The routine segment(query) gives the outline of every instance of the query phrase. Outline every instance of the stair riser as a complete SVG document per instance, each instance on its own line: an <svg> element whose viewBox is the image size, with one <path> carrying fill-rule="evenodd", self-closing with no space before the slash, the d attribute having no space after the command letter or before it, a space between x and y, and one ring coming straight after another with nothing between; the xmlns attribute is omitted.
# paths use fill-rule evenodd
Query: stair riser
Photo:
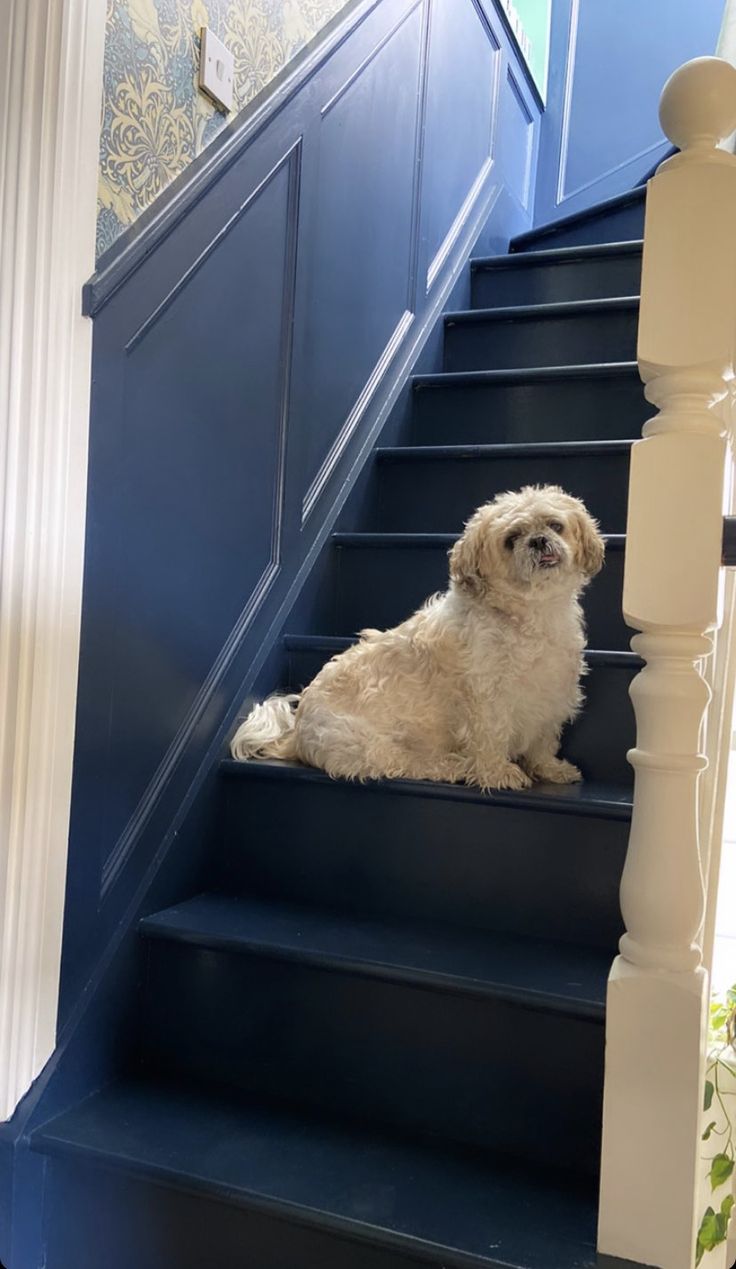
<svg viewBox="0 0 736 1269"><path fill-rule="evenodd" d="M628 785L633 779L632 769L625 756L636 743L635 721L628 689L637 670L606 666L593 668L584 680L585 704L579 717L563 735L563 753L581 769L585 778L620 785Z"/></svg>
<svg viewBox="0 0 736 1269"><path fill-rule="evenodd" d="M641 275L641 253L559 263L540 262L537 266L479 268L473 271L471 301L473 309L518 304L549 303L639 294Z"/></svg>
<svg viewBox="0 0 736 1269"><path fill-rule="evenodd" d="M563 739L563 753L580 767L587 779L614 784L631 783L632 770L625 757L627 750L635 744L634 718L628 691L635 670L616 666L595 666L584 679L586 704L580 716L565 732ZM299 649L288 652L288 680L282 685L285 691L298 692L312 680L333 653L329 651Z"/></svg>
<svg viewBox="0 0 736 1269"><path fill-rule="evenodd" d="M629 472L629 452L596 455L544 453L516 457L472 456L464 458L412 456L408 459L380 461L378 472L378 502L376 530L382 532L447 532L460 527L479 506L501 492L535 484L554 484L582 499L605 533L620 534L625 531Z"/></svg>
<svg viewBox="0 0 736 1269"><path fill-rule="evenodd" d="M259 1212L208 1197L84 1165L70 1159L50 1160L46 1188L50 1197L45 1228L45 1269L99 1269L104 1262L104 1269L347 1269L419 1269L437 1263L413 1258L376 1246L370 1246L275 1215ZM444 1262L448 1269L469 1263L449 1257Z"/></svg>
<svg viewBox="0 0 736 1269"><path fill-rule="evenodd" d="M635 360L638 312L630 309L613 309L561 315L507 319L490 318L456 322L448 318L445 329L444 371L508 369Z"/></svg>
<svg viewBox="0 0 736 1269"><path fill-rule="evenodd" d="M474 385L422 386L415 390L411 443L418 445L540 442L562 440L583 440L633 439L639 436L643 424L652 414L652 408L646 401L637 375L610 378L553 380L515 385Z"/></svg>
<svg viewBox="0 0 736 1269"><path fill-rule="evenodd" d="M594 1172L598 1166L604 1031L601 1022L565 1017L495 1000L444 993L289 962L154 940L150 943L144 1064L156 1071L211 1080L269 1098L295 1100L318 1111L433 1135L452 1141Z"/></svg>
<svg viewBox="0 0 736 1269"><path fill-rule="evenodd" d="M388 548L338 548L338 572L335 621L332 633L350 636L365 627L388 628L402 621L432 594L448 586L447 550L443 547L395 547ZM632 631L625 626L621 612L623 552L610 550L603 570L583 593L583 605L586 616L589 647L628 651Z"/></svg>
<svg viewBox="0 0 736 1269"><path fill-rule="evenodd" d="M582 943L614 951L621 931L618 892L629 827L626 820L512 807L491 802L443 799L412 787L411 794L341 782L294 782L290 786L253 774L247 780L225 777L225 833L218 885L250 896L406 920L446 922L535 937Z"/></svg>
<svg viewBox="0 0 736 1269"><path fill-rule="evenodd" d="M525 239L523 243L523 251L542 250L572 246L639 240L643 238L644 226L644 203L643 199L628 206L596 216L592 216L579 223L543 233L531 240Z"/></svg>

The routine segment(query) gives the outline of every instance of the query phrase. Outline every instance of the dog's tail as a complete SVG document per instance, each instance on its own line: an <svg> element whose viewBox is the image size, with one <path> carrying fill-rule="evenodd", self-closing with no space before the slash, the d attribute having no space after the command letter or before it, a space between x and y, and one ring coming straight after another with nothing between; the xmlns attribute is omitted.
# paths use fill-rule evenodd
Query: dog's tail
<svg viewBox="0 0 736 1269"><path fill-rule="evenodd" d="M244 761L253 758L268 758L291 759L297 757L294 707L299 699L299 695L292 694L281 696L272 696L261 704L256 705L248 716L240 725L232 739L230 746L231 755L235 760Z"/></svg>

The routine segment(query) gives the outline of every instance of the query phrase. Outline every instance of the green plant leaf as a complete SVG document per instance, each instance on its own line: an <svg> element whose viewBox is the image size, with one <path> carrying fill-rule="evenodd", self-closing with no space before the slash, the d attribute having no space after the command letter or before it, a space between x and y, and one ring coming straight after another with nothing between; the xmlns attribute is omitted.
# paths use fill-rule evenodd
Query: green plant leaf
<svg viewBox="0 0 736 1269"><path fill-rule="evenodd" d="M711 1250L723 1240L719 1233L719 1221L713 1208L708 1207L702 1219L697 1236L696 1248L698 1252L698 1262L702 1258L703 1252Z"/></svg>
<svg viewBox="0 0 736 1269"><path fill-rule="evenodd" d="M703 1132L701 1140L704 1141L709 1141L712 1131L716 1126L717 1121L711 1121L704 1132Z"/></svg>
<svg viewBox="0 0 736 1269"><path fill-rule="evenodd" d="M713 1250L717 1246L726 1241L728 1224L733 1201L733 1197L729 1195L729 1199L724 1201L720 1212L716 1213L713 1208L708 1207L702 1219L696 1242L696 1265L700 1263L705 1252Z"/></svg>
<svg viewBox="0 0 736 1269"><path fill-rule="evenodd" d="M712 1160L710 1171L710 1179L712 1192L727 1181L734 1171L734 1160L724 1153L719 1153Z"/></svg>
<svg viewBox="0 0 736 1269"><path fill-rule="evenodd" d="M704 1107L705 1112L710 1109L713 1100L714 1092L714 1085L712 1081L706 1080L705 1084Z"/></svg>
<svg viewBox="0 0 736 1269"><path fill-rule="evenodd" d="M726 994L726 998L727 1002L730 1007L736 1007L736 984L735 984L727 990Z"/></svg>

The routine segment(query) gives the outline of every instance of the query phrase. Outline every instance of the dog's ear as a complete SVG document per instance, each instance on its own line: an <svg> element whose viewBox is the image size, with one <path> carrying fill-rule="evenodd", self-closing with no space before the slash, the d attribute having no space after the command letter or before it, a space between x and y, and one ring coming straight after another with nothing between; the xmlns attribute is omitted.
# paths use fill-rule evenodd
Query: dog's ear
<svg viewBox="0 0 736 1269"><path fill-rule="evenodd" d="M450 578L454 585L469 594L480 595L486 592L489 583L487 549L488 522L491 516L488 507L480 508L466 524L464 532L449 553L449 568Z"/></svg>
<svg viewBox="0 0 736 1269"><path fill-rule="evenodd" d="M577 541L577 555L581 570L590 579L601 570L604 562L605 546L599 530L598 523L592 518L581 503L574 513L575 530Z"/></svg>

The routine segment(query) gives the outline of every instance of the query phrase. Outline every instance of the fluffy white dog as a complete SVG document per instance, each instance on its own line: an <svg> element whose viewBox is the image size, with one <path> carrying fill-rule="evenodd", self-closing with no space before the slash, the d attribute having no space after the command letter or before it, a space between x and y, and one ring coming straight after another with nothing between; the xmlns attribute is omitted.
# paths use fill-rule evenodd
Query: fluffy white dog
<svg viewBox="0 0 736 1269"><path fill-rule="evenodd" d="M581 779L577 768L558 756L561 728L578 713L582 700L584 629L578 597L588 580L602 568L604 547L597 525L581 502L554 485L503 494L476 510L450 554L450 585L400 625L388 631L362 630L358 643L330 660L300 696L274 697L255 707L233 737L231 751L235 759L265 758L297 759L335 776L362 780L386 777L466 783L485 789L523 789L535 780L568 783Z"/></svg>

